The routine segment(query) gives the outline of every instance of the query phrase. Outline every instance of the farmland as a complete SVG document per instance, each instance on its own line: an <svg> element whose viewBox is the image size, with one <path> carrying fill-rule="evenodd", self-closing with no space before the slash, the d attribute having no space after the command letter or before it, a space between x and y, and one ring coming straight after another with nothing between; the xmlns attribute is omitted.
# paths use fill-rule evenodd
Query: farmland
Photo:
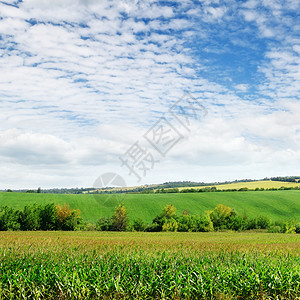
<svg viewBox="0 0 300 300"><path fill-rule="evenodd" d="M300 182L284 182L280 181L264 180L259 180L261 181L240 182L223 184L211 185L202 186L194 187L185 187L179 188L180 191L191 188L198 188L213 187L213 186L220 190L238 189L245 188L252 189L261 188L266 189L286 187L288 188L291 187L300 187Z"/></svg>
<svg viewBox="0 0 300 300"><path fill-rule="evenodd" d="M282 191L259 191L203 193L146 194L109 194L89 195L47 194L15 193L0 192L0 205L6 205L18 209L22 209L25 205L54 203L57 204L67 203L73 208L80 209L82 218L88 222L96 222L102 216L111 216L118 203L124 202L127 208L130 219L141 218L147 223L150 224L155 216L158 215L167 204L171 204L175 205L179 214L184 210L188 210L192 214L198 214L214 208L217 204L224 204L234 208L240 215L245 213L250 217L254 217L258 215L263 215L275 220L281 220L300 219L300 190L284 190Z"/></svg>
<svg viewBox="0 0 300 300"><path fill-rule="evenodd" d="M29 298L34 299L151 299L193 299L197 298L208 299L276 299L296 299L300 294L300 235L254 233L121 233L89 232L0 232L0 298L15 299Z"/></svg>

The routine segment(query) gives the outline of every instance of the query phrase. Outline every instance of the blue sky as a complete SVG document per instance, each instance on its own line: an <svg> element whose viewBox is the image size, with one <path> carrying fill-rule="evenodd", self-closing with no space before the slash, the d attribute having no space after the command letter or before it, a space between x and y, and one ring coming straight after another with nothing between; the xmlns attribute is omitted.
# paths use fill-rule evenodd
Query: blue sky
<svg viewBox="0 0 300 300"><path fill-rule="evenodd" d="M104 0L25 0L21 1L0 1L0 153L1 189L18 188L92 186L97 177L106 172L118 173L131 185L179 180L216 181L286 175L299 175L300 115L299 97L300 93L300 24L299 19L300 1L252 0L245 1L193 0L172 1ZM169 108L186 94L204 107L207 113L191 123L187 132L174 119L170 121L183 138L162 157L143 136L163 116L168 117ZM120 159L136 141L158 161L137 184L135 176L120 164Z"/></svg>

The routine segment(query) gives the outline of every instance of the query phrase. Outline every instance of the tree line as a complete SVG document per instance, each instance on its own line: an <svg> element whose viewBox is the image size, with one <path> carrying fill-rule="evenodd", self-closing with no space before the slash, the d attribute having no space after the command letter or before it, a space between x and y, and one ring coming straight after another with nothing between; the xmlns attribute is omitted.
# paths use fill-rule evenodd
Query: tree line
<svg viewBox="0 0 300 300"><path fill-rule="evenodd" d="M82 228L84 224L80 216L80 211L77 209L71 209L68 204L60 204L56 205L53 203L49 204L43 205L36 205L26 206L21 210L14 209L7 206L0 206L0 231L15 230L31 231L38 230L70 230L70 231Z"/></svg>
<svg viewBox="0 0 300 300"><path fill-rule="evenodd" d="M245 187L244 187L237 189L233 188L229 189L219 189L215 186L211 187L197 188L189 188L181 189L181 190L177 188L165 189L164 188L153 191L152 192L152 193L194 193L213 192L233 192L254 191L267 191L288 190L300 190L300 186L292 187L285 187L283 186L279 188L273 188L275 187L269 188L258 188L253 189ZM151 192L152 191L144 191L140 193L151 193Z"/></svg>
<svg viewBox="0 0 300 300"><path fill-rule="evenodd" d="M197 232L206 232L227 230L240 231L258 229L262 229L276 233L300 233L300 222L292 221L280 221L272 222L267 216L258 216L254 218L248 218L246 214L240 215L233 209L223 204L217 205L213 210L207 211L199 215L191 215L188 211L184 211L179 215L176 214L176 207L170 204L165 206L165 207L161 213L153 219L152 224L146 225L143 220L139 218L130 222L125 205L121 204L117 206L112 218L100 218L97 223L95 229L102 231L135 231L158 232L162 231Z"/></svg>
<svg viewBox="0 0 300 300"><path fill-rule="evenodd" d="M276 233L300 233L300 222L292 221L271 221L267 216L258 216L254 218L249 218L246 214L240 215L233 209L223 204L217 205L213 210L209 210L197 215L193 215L185 210L179 216L176 212L176 207L171 204L165 206L161 213L154 218L151 224L147 224L140 218L131 220L128 215L127 209L123 203L118 205L111 217L102 217L94 224L84 222L80 215L79 209L71 209L68 204L52 204L26 206L21 210L14 209L7 206L0 206L0 231L15 230L31 231L40 230L64 230L68 231L79 230L120 231L171 232L207 232L228 230L237 231L241 231L258 229Z"/></svg>

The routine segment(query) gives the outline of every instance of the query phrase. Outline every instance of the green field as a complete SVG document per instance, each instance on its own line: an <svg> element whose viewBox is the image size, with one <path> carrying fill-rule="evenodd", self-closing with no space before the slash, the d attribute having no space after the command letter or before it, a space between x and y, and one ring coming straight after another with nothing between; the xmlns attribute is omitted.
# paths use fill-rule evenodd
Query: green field
<svg viewBox="0 0 300 300"><path fill-rule="evenodd" d="M48 194L14 193L4 192L0 194L0 205L6 205L11 207L20 209L27 205L36 203L41 204L52 203L68 203L71 207L80 209L83 219L88 222L96 222L102 216L111 216L117 204L123 201L127 208L130 219L141 218L146 222L150 224L153 218L161 212L165 205L170 204L175 205L179 214L184 210L188 210L192 214L200 214L207 210L213 209L218 204L224 204L229 206L241 214L247 213L248 217L255 217L259 215L263 215L275 220L288 220L292 219L296 220L300 219L300 190L288 190L284 191L229 192L201 193L142 194L82 195Z"/></svg>
<svg viewBox="0 0 300 300"><path fill-rule="evenodd" d="M86 232L0 232L0 299L300 299L300 235L253 233L131 233Z"/></svg>

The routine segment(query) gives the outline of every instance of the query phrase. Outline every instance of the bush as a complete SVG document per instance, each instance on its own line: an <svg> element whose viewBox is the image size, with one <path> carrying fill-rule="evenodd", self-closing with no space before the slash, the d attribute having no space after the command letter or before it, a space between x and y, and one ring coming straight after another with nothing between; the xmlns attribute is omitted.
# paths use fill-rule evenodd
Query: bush
<svg viewBox="0 0 300 300"><path fill-rule="evenodd" d="M247 229L248 225L247 219L243 218L245 217L235 215L230 218L228 222L228 229L230 229L236 231L242 231Z"/></svg>
<svg viewBox="0 0 300 300"><path fill-rule="evenodd" d="M210 217L210 213L208 210L204 215L197 217L195 221L196 221L196 231L201 232L207 232L214 231L214 228L213 223Z"/></svg>
<svg viewBox="0 0 300 300"><path fill-rule="evenodd" d="M250 230L253 229L268 229L271 225L271 221L268 217L262 216L258 216L258 217L251 219L250 218L247 222L246 228L244 228ZM279 224L274 224L277 225Z"/></svg>
<svg viewBox="0 0 300 300"><path fill-rule="evenodd" d="M0 231L14 230L18 230L20 229L20 225L18 221L19 215L19 211L13 209L6 206L1 206L0 209Z"/></svg>
<svg viewBox="0 0 300 300"><path fill-rule="evenodd" d="M86 224L84 230L87 231L95 231L96 229L95 225L91 223L87 223L89 224Z"/></svg>
<svg viewBox="0 0 300 300"><path fill-rule="evenodd" d="M284 222L280 221L278 221L274 223L274 226L278 226L282 229L281 230L280 232L285 233L296 233L296 225L294 221L288 221Z"/></svg>
<svg viewBox="0 0 300 300"><path fill-rule="evenodd" d="M296 233L296 229L295 224L294 224L291 222L286 222L285 224L284 222L283 232L286 233Z"/></svg>
<svg viewBox="0 0 300 300"><path fill-rule="evenodd" d="M257 229L266 229L270 226L271 222L271 221L268 217L262 216L258 216L260 217L257 217L256 221Z"/></svg>
<svg viewBox="0 0 300 300"><path fill-rule="evenodd" d="M50 203L52 204L48 204L40 208L39 213L39 219L40 223L39 225L39 229L47 231L50 230L56 230L56 209L54 203Z"/></svg>
<svg viewBox="0 0 300 300"><path fill-rule="evenodd" d="M152 224L157 224L152 228L154 228L158 231L162 231L163 229L163 225L168 222L168 220L172 219L176 219L176 207L173 205L170 204L165 206L162 213L154 218ZM167 229L167 226L164 228Z"/></svg>
<svg viewBox="0 0 300 300"><path fill-rule="evenodd" d="M32 205L34 206L25 206L23 210L19 214L19 218L18 220L20 224L20 229L26 231L32 231L39 230L40 228L40 212L41 208L36 205Z"/></svg>
<svg viewBox="0 0 300 300"><path fill-rule="evenodd" d="M162 231L162 227L158 224L157 223L153 223L153 224L147 226L145 230L147 232L158 232Z"/></svg>
<svg viewBox="0 0 300 300"><path fill-rule="evenodd" d="M165 221L162 227L162 231L167 232L176 232L178 228L178 222L173 218L169 218L171 219L167 219L166 223Z"/></svg>
<svg viewBox="0 0 300 300"><path fill-rule="evenodd" d="M133 225L133 230L138 231L144 231L146 228L146 226L142 219L138 218L139 219L134 220Z"/></svg>
<svg viewBox="0 0 300 300"><path fill-rule="evenodd" d="M186 214L182 214L178 219L178 228L177 230L181 232L196 231L197 231L197 226L196 217Z"/></svg>
<svg viewBox="0 0 300 300"><path fill-rule="evenodd" d="M277 226L275 225L273 225L269 227L268 232L271 233L280 233L282 232L282 228L281 227L277 225Z"/></svg>
<svg viewBox="0 0 300 300"><path fill-rule="evenodd" d="M112 218L108 218L102 217L97 221L96 226L96 230L101 231L111 231L112 229Z"/></svg>

